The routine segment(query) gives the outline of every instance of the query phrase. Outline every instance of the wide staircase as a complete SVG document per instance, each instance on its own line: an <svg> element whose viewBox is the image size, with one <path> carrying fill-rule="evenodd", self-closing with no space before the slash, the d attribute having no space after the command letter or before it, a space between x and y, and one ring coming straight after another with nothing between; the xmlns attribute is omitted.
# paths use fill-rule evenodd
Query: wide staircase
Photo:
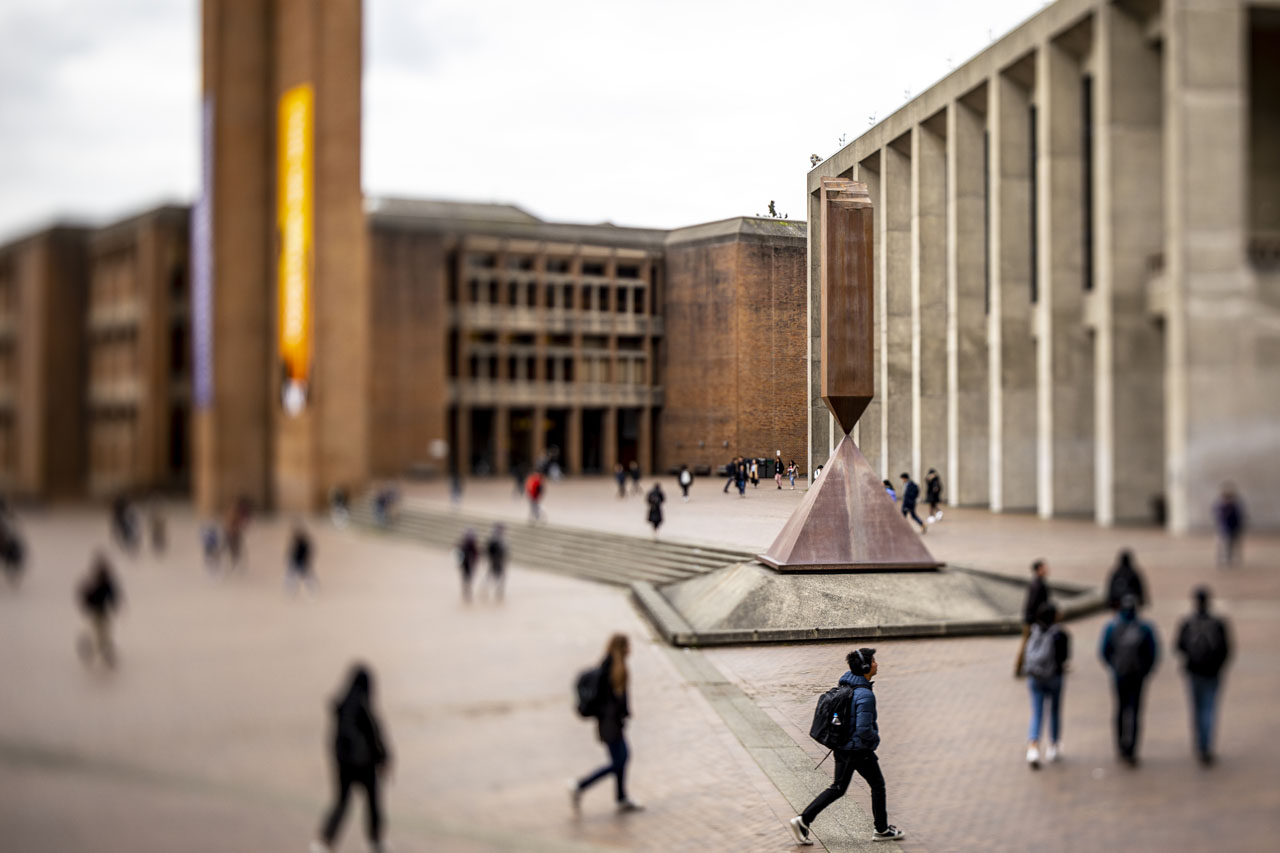
<svg viewBox="0 0 1280 853"><path fill-rule="evenodd" d="M753 560L755 555L730 549L661 540L652 540L594 530L508 520L407 501L398 504L386 526L377 523L370 500L359 500L351 506L351 522L358 526L411 538L442 549L450 549L457 545L468 528L474 531L481 549L495 523L502 521L511 563L616 585L645 581L658 586L696 576L728 565Z"/></svg>

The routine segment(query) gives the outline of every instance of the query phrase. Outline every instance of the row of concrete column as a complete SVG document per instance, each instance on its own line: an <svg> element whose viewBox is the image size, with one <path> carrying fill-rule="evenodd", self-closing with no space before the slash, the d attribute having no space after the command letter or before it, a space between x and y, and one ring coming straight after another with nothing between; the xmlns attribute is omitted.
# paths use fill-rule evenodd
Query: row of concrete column
<svg viewBox="0 0 1280 853"><path fill-rule="evenodd" d="M1042 516L1083 515L1105 522L1149 519L1166 497L1164 319L1147 309L1148 260L1162 251L1162 61L1139 22L1110 4L1102 5L1091 31L1050 39L854 163L851 177L867 184L875 205L877 396L858 425L854 438L873 465L889 479L906 470L919 480L929 467L940 470L952 505L988 505L995 510L1035 510Z"/></svg>
<svg viewBox="0 0 1280 853"><path fill-rule="evenodd" d="M583 406L566 408L565 446L561 448L560 463L566 474L575 475L583 472ZM453 408L455 444L453 465L468 473L472 449L471 415L478 407L461 404ZM494 416L493 431L494 474L507 474L510 469L509 434L511 407L498 406L490 408ZM601 471L610 474L618 461L619 407L606 407L601 410ZM654 409L641 406L638 411L636 460L645 475L654 472L653 445ZM546 433L540 428L548 412L547 406L536 406L531 409L535 426L532 432L532 458L537 461L547 450Z"/></svg>

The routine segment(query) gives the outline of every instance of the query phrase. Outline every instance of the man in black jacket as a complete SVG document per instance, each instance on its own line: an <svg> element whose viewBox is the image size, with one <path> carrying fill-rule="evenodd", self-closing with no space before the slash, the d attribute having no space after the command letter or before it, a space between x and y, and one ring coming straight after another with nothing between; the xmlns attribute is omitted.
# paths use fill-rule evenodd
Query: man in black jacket
<svg viewBox="0 0 1280 853"><path fill-rule="evenodd" d="M926 477L926 502L929 507L928 523L933 523L942 519L943 513L940 508L943 486L939 476L935 469L930 468Z"/></svg>
<svg viewBox="0 0 1280 853"><path fill-rule="evenodd" d="M834 750L835 764L833 783L812 801L802 814L790 819L789 828L797 844L807 846L814 844L810 829L812 823L823 810L845 794L855 771L863 777L871 791L874 826L873 841L898 840L905 837L905 832L888 823L885 784L875 751L880 742L875 699L870 679L878 672L878 663L875 659L875 648L860 648L845 656L849 669L839 680L839 684L853 688L849 711L853 719L842 723L850 728L845 746Z"/></svg>
<svg viewBox="0 0 1280 853"><path fill-rule="evenodd" d="M1184 620L1179 627L1177 649L1184 656L1192 709L1197 755L1204 765L1213 763L1212 743L1217 699L1222 671L1231 653L1229 632L1225 621L1209 613L1210 590L1203 586L1196 589L1193 594L1196 612Z"/></svg>
<svg viewBox="0 0 1280 853"><path fill-rule="evenodd" d="M1029 585L1023 607L1022 626L1022 637L1017 655L1013 674L1015 679L1023 677L1023 666L1026 646L1032 625L1036 622L1041 606L1048 601L1048 588L1045 582L1048 572L1048 564L1043 558L1032 562L1031 571L1034 578Z"/></svg>
<svg viewBox="0 0 1280 853"><path fill-rule="evenodd" d="M905 471L900 476L903 485L899 492L902 503L901 510L904 517L910 516L920 527L922 535L927 533L927 527L916 512L916 507L919 496L919 487Z"/></svg>

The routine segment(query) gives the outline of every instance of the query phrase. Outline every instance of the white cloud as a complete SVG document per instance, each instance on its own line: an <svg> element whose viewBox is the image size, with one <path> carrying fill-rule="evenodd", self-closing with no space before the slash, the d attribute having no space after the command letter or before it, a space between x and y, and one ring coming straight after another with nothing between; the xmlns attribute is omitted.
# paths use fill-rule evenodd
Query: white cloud
<svg viewBox="0 0 1280 853"><path fill-rule="evenodd" d="M810 154L831 155L842 133L849 139L949 71L1044 4L1035 0L995 0L979 7L933 0L909 2L799 2L660 0L629 4L566 0L548 4L495 0L448 3L425 0L366 0L364 183L369 193L509 200L551 219L669 227L764 210L770 198L794 217L804 216L804 178ZM191 198L197 181L198 0L7 0L0 14L0 234L24 229L61 212L111 217L163 198Z"/></svg>

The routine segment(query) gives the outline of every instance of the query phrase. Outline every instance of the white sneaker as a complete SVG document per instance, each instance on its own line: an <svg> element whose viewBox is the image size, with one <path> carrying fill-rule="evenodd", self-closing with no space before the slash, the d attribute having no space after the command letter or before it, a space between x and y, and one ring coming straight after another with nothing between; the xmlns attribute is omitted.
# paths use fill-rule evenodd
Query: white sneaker
<svg viewBox="0 0 1280 853"><path fill-rule="evenodd" d="M882 841L900 840L905 837L905 832L890 824L883 832L877 831L873 833L872 840L877 842Z"/></svg>
<svg viewBox="0 0 1280 853"><path fill-rule="evenodd" d="M1038 747L1035 744L1028 747L1026 755L1027 762L1032 769L1039 769L1040 763L1040 755Z"/></svg>
<svg viewBox="0 0 1280 853"><path fill-rule="evenodd" d="M1059 760L1060 756L1060 746L1056 743L1052 743L1045 749L1045 759L1049 762L1055 762Z"/></svg>
<svg viewBox="0 0 1280 853"><path fill-rule="evenodd" d="M796 816L790 820L788 825L797 845L806 846L812 846L814 842L811 836L809 828L804 824L801 816Z"/></svg>
<svg viewBox="0 0 1280 853"><path fill-rule="evenodd" d="M926 520L926 523L930 524L934 523L936 519L934 515L929 515Z"/></svg>
<svg viewBox="0 0 1280 853"><path fill-rule="evenodd" d="M643 806L628 799L617 802L617 811L620 813L626 813L639 811L643 811Z"/></svg>
<svg viewBox="0 0 1280 853"><path fill-rule="evenodd" d="M936 517L938 521L942 520L944 514L942 510L939 510Z"/></svg>

